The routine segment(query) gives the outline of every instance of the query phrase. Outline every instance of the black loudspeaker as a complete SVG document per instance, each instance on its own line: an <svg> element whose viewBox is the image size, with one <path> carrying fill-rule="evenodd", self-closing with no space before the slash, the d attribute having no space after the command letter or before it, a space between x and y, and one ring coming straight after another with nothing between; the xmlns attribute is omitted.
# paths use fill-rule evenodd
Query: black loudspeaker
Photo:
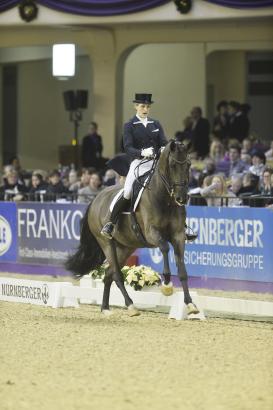
<svg viewBox="0 0 273 410"><path fill-rule="evenodd" d="M84 109L86 109L88 105L88 91L86 90L77 90L76 92L76 96L77 108Z"/></svg>
<svg viewBox="0 0 273 410"><path fill-rule="evenodd" d="M77 105L76 96L75 92L71 90L63 92L64 101L65 109L68 111L73 111L77 109Z"/></svg>
<svg viewBox="0 0 273 410"><path fill-rule="evenodd" d="M88 91L86 90L79 90L75 91L71 90L70 90L63 92L63 93L65 108L68 111L75 111L78 109L86 109L88 105Z"/></svg>

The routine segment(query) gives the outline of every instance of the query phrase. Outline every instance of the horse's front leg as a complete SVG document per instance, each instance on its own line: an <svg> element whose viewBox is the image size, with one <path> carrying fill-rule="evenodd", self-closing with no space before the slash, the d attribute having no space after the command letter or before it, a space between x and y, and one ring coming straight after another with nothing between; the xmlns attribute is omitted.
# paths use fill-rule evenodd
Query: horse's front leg
<svg viewBox="0 0 273 410"><path fill-rule="evenodd" d="M169 296L173 294L173 285L170 279L171 278L171 274L169 262L169 253L170 247L168 241L164 240L159 231L157 231L155 227L150 227L150 230L148 235L147 236L148 241L156 246L158 246L163 256L163 272L162 274L164 279L162 283L161 289L162 293L166 296Z"/></svg>
<svg viewBox="0 0 273 410"><path fill-rule="evenodd" d="M195 314L199 313L199 311L195 304L193 304L192 299L189 292L188 283L188 277L187 272L184 261L184 256L185 240L181 235L181 238L179 237L174 240L172 244L173 244L175 258L177 269L177 273L181 283L183 289L184 295L184 301L187 306L188 315L189 314Z"/></svg>

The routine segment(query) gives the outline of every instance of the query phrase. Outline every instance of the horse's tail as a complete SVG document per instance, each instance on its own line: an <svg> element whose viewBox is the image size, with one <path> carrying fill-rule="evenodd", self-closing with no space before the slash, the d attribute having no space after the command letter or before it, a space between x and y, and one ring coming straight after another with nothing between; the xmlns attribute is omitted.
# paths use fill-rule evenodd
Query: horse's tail
<svg viewBox="0 0 273 410"><path fill-rule="evenodd" d="M102 264L105 259L105 256L100 246L95 237L92 233L89 228L88 221L88 215L90 206L89 204L86 211L84 216L81 221L81 226L80 243L77 250L75 254L71 255L65 262L65 267L67 270L72 272L74 277L79 278L87 274L93 269Z"/></svg>

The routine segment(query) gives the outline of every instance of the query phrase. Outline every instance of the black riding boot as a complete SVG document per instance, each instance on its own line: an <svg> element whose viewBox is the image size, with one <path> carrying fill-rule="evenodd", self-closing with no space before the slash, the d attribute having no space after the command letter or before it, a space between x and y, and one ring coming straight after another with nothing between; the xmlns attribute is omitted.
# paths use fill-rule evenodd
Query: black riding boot
<svg viewBox="0 0 273 410"><path fill-rule="evenodd" d="M115 204L110 217L110 221L105 224L102 229L101 232L102 235L109 239L112 239L112 235L114 230L115 224L117 223L120 213L125 210L127 206L130 201L122 196L122 197L119 198Z"/></svg>

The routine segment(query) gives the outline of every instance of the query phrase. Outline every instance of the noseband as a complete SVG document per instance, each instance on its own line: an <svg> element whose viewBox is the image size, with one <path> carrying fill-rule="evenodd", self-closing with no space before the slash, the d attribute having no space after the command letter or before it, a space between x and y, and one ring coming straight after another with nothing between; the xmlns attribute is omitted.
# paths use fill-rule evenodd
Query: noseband
<svg viewBox="0 0 273 410"><path fill-rule="evenodd" d="M186 181L176 182L168 182L171 180L170 175L169 169L169 165L167 165L167 177L159 172L159 175L171 199L174 199L174 202L180 207L186 205L182 203L180 203L175 199L174 195L174 191L175 187L184 187L188 186ZM188 160L188 156L183 162L178 160L173 156L169 153L167 162L168 161L169 163L169 158L170 158L175 162L181 165L185 164Z"/></svg>

